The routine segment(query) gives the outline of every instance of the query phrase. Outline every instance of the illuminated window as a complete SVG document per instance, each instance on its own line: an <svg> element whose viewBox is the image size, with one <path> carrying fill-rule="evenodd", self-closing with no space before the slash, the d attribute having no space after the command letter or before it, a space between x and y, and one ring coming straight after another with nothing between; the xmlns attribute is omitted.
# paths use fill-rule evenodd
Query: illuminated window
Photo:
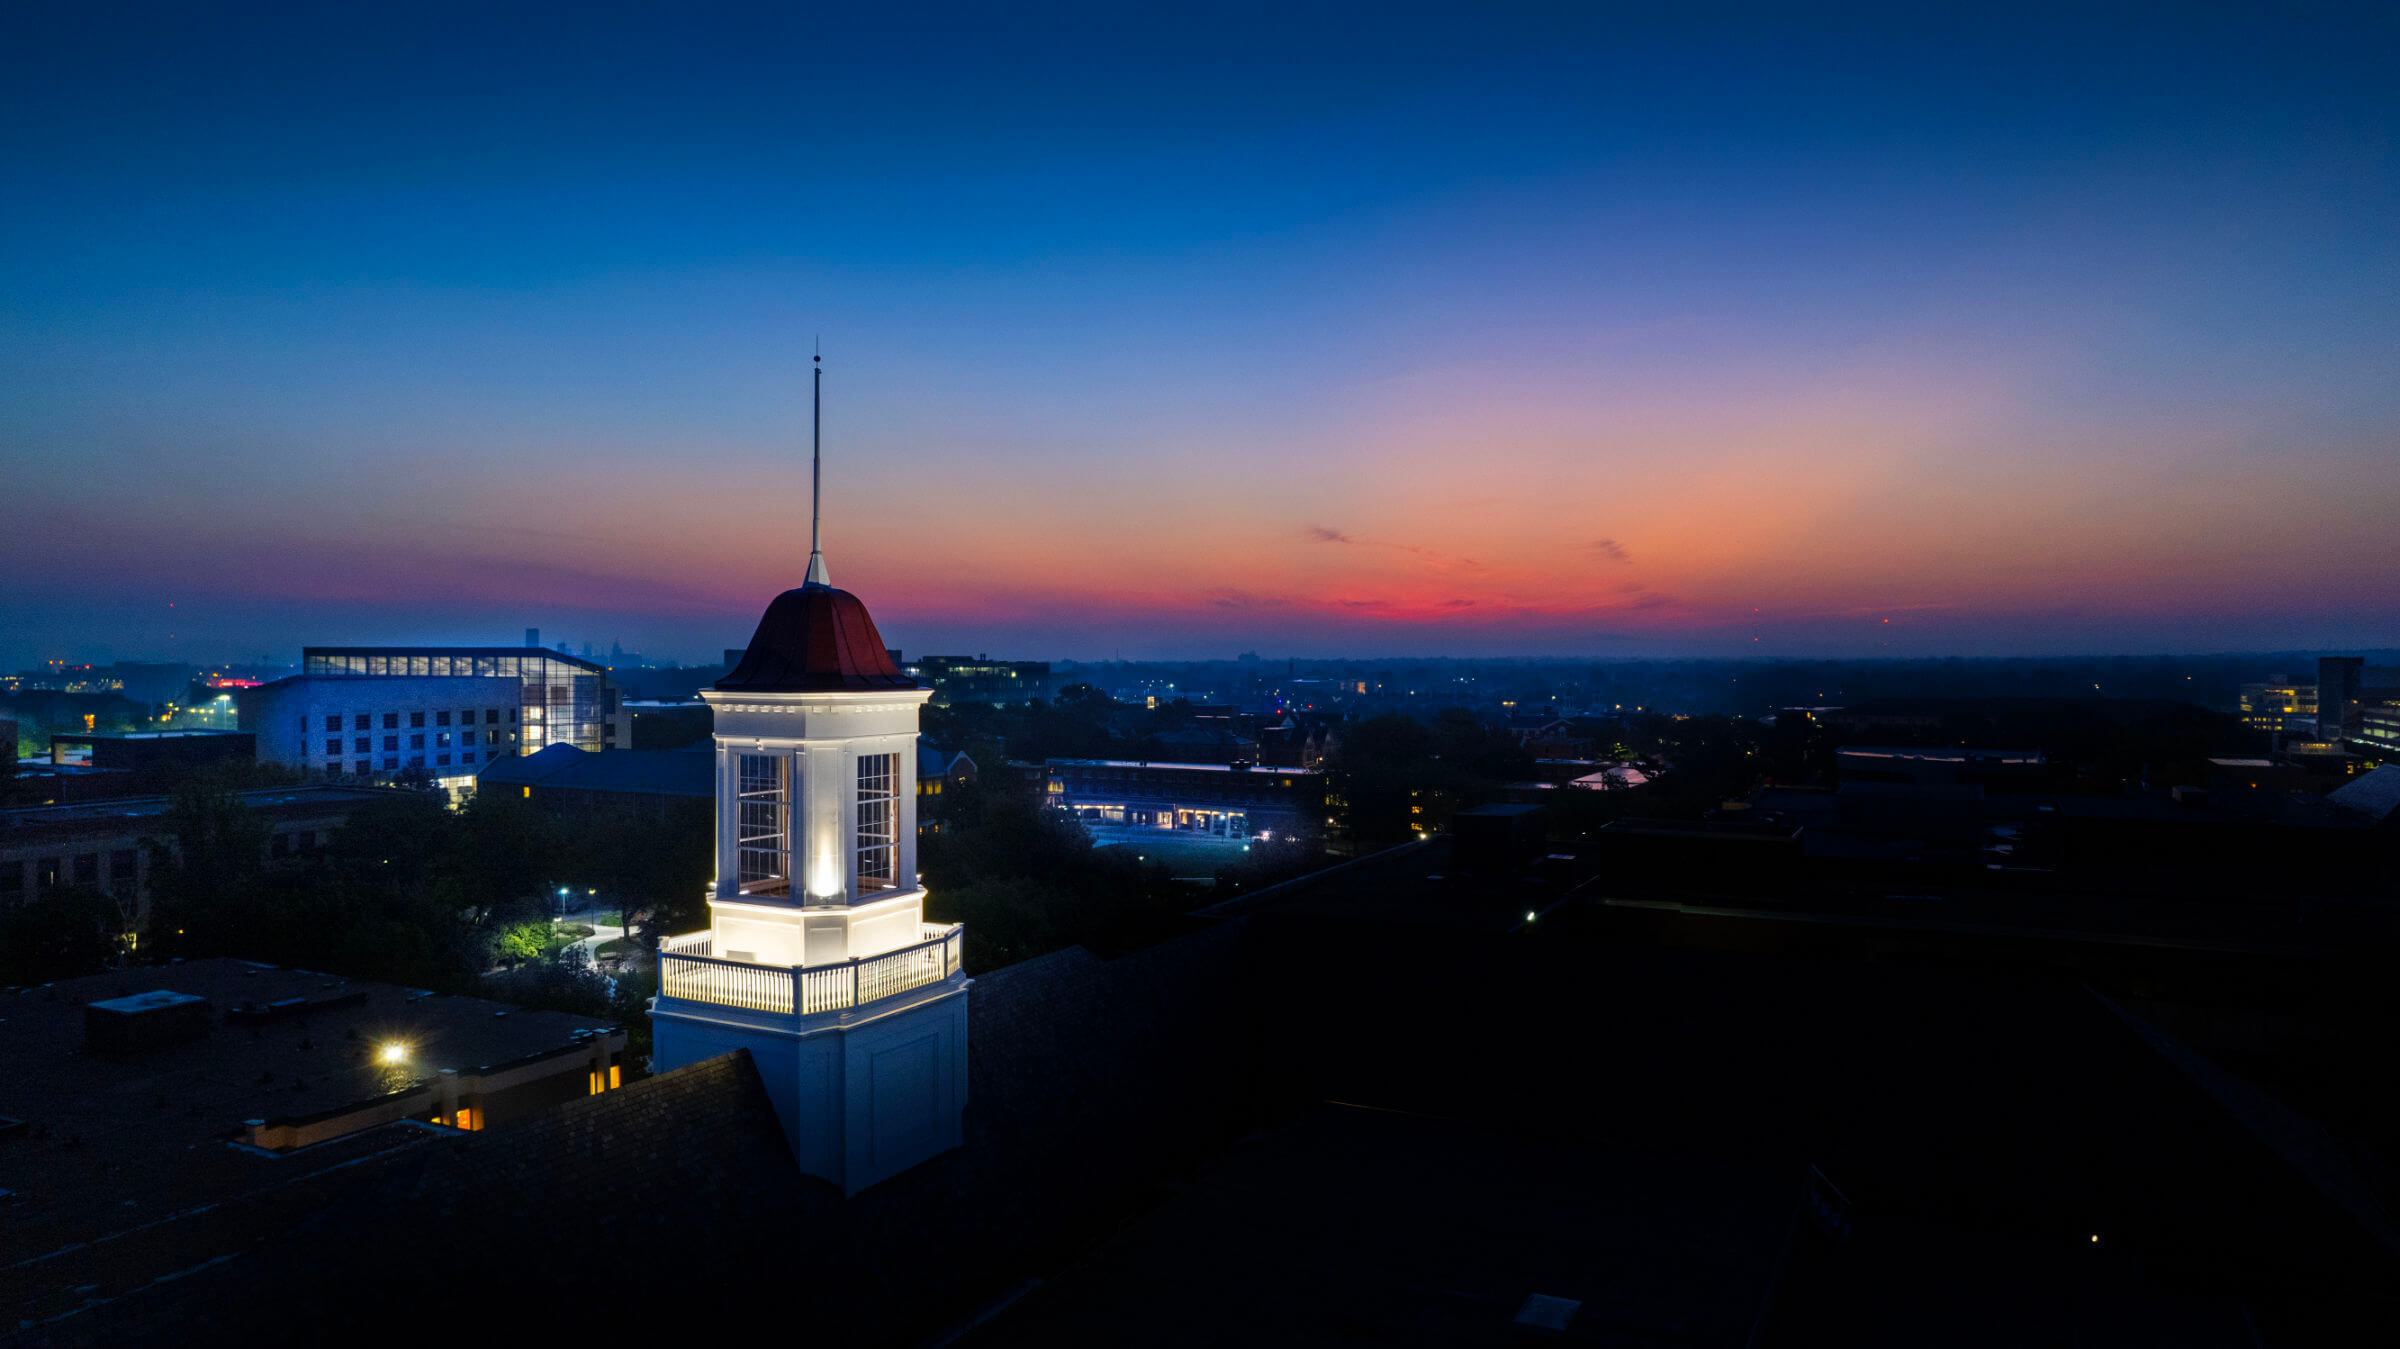
<svg viewBox="0 0 2400 1349"><path fill-rule="evenodd" d="M898 756L894 754L860 756L857 762L858 787L857 806L857 835L858 887L861 891L888 888L895 884L897 817L896 781Z"/></svg>
<svg viewBox="0 0 2400 1349"><path fill-rule="evenodd" d="M530 786L522 787L522 794L524 798L529 799L531 795L531 791Z"/></svg>
<svg viewBox="0 0 2400 1349"><path fill-rule="evenodd" d="M739 755L738 772L738 874L741 894L790 894L787 781L789 761L784 755Z"/></svg>
<svg viewBox="0 0 2400 1349"><path fill-rule="evenodd" d="M613 1064L608 1068L608 1087L613 1089L621 1086L621 1066Z"/></svg>
<svg viewBox="0 0 2400 1349"><path fill-rule="evenodd" d="M480 1131L484 1125L480 1111L473 1107L461 1106L456 1111L452 1122L454 1127L464 1131Z"/></svg>

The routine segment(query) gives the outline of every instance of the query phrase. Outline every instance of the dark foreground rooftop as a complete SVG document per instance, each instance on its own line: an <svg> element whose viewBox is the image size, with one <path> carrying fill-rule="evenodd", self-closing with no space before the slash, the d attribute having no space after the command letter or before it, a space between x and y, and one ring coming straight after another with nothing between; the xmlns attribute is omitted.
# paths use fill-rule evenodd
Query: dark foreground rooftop
<svg viewBox="0 0 2400 1349"><path fill-rule="evenodd" d="M1328 1102L1285 1129L1262 1135L1186 1185L1091 1257L992 1319L971 1340L977 1346L1139 1343L1161 1345L1369 1343L1430 1346L1510 1343L1547 1299L1569 1342L1744 1347L1759 1328L1804 1194L1803 1176L1474 1130L1437 1118Z"/></svg>
<svg viewBox="0 0 2400 1349"><path fill-rule="evenodd" d="M970 1001L971 1083L964 1147L851 1198L791 1173L740 1060L697 1066L506 1129L383 1150L305 1226L184 1251L209 1270L129 1290L60 1323L95 1341L188 1326L201 1341L312 1342L406 1326L691 1336L790 1310L786 1328L837 1343L1494 1343L1520 1334L1529 1296L1545 1295L1569 1342L1636 1345L2352 1344L2395 1322L2395 1261L2372 1174L2343 1174L2325 1131L2272 1107L2159 1026L2204 1024L2181 1006L2195 989L2233 998L2244 976L2314 988L2355 977L2332 957L2112 946L2058 953L1965 930L1905 939L1882 927L1623 908L1573 845L1511 874L1465 872L1445 841L1392 853L1254 897L1182 937L1108 961L1075 949L979 975ZM1812 1177L1839 1191L1840 1224L1819 1217ZM2369 1035L2343 1061L2379 1065L2389 1043Z"/></svg>
<svg viewBox="0 0 2400 1349"><path fill-rule="evenodd" d="M792 1246L787 1224L799 1213L803 1186L749 1056L737 1053L566 1104L511 1128L473 1134L402 1122L355 1140L351 1148L222 1209L191 1210L134 1235L160 1257L183 1261L156 1281L92 1284L22 1332L29 1344L318 1344L387 1342L414 1329L472 1326L476 1335L555 1333L561 1323L598 1327L662 1324L666 1298L718 1306L729 1329L744 1314L722 1311L727 1288L760 1289ZM108 1269L106 1254L83 1250L63 1256L84 1268ZM692 1276L681 1288L660 1285L668 1268Z"/></svg>
<svg viewBox="0 0 2400 1349"><path fill-rule="evenodd" d="M450 1067L469 1072L571 1046L580 1034L606 1028L585 1018L228 958L116 971L0 994L0 1117L16 1120L0 1147L0 1327L28 1304L55 1311L59 1292L96 1281L99 1289L135 1285L177 1269L181 1246L127 1237L188 1212L226 1206L397 1144L349 1137L279 1156L245 1144L247 1121L312 1116L372 1105L397 1089ZM86 1006L166 990L206 1002L197 1038L121 1052L103 1052L87 1042ZM58 1255L84 1245L104 1247L109 1258L87 1278L59 1273L92 1260ZM253 1004L265 1010L256 1021L238 1015Z"/></svg>

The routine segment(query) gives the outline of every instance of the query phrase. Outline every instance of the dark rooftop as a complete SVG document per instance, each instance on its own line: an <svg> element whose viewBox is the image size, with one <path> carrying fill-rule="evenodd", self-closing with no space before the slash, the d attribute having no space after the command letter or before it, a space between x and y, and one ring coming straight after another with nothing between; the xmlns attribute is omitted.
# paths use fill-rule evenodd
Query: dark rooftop
<svg viewBox="0 0 2400 1349"><path fill-rule="evenodd" d="M144 1243L171 1277L131 1281L89 1250L64 1253L57 1260L106 1280L77 1288L80 1298L40 1305L56 1343L377 1343L393 1336L393 1316L472 1315L479 1339L498 1331L555 1333L561 1318L588 1315L619 1327L657 1325L678 1291L623 1277L623 1252L642 1249L705 1263L709 1276L747 1282L789 1273L798 1235L789 1228L807 1194L750 1057L737 1052L557 1107L512 1126L473 1134L403 1123L281 1160L281 1182L214 1210L187 1212L127 1239Z"/></svg>
<svg viewBox="0 0 2400 1349"><path fill-rule="evenodd" d="M0 810L0 840L12 844L50 837L73 838L111 830L141 831L170 808L170 796L140 796L114 798L69 804ZM400 793L400 789L311 785L250 790L237 793L245 806L272 819L286 819L346 810L367 802L387 799Z"/></svg>
<svg viewBox="0 0 2400 1349"><path fill-rule="evenodd" d="M48 737L54 745L59 743L80 744L102 741L150 741L211 738L230 739L251 736L251 732L201 729L176 729L172 730L125 732L55 732Z"/></svg>
<svg viewBox="0 0 2400 1349"><path fill-rule="evenodd" d="M714 799L714 763L708 742L701 742L697 749L585 751L568 744L553 744L529 756L496 758L477 775L478 783L487 786L527 786L648 795L681 796Z"/></svg>
<svg viewBox="0 0 2400 1349"><path fill-rule="evenodd" d="M230 959L211 959L121 970L0 994L0 1114L26 1121L22 1134L0 1145L0 1189L13 1193L0 1232L0 1267L77 1243L98 1241L197 1205L220 1203L311 1169L306 1159L350 1144L346 1139L278 1157L233 1142L246 1120L302 1116L375 1099L444 1068L477 1069L567 1045L580 1030L602 1028L588 1018ZM112 1055L86 1052L85 1006L159 991L205 998L215 1011L206 1035L183 1043ZM241 1026L223 1015L237 1004L344 1000L356 994L361 1000ZM395 1041L407 1047L399 1063L378 1063L377 1049Z"/></svg>
<svg viewBox="0 0 2400 1349"><path fill-rule="evenodd" d="M1530 1296L1572 1301L1564 1338L1592 1344L1750 1345L1804 1191L1804 1174L1716 1165L1628 1150L1598 1150L1547 1139L1486 1133L1438 1118L1329 1103L1203 1173L1097 1253L989 1323L970 1345L1338 1343L1433 1345L1509 1343Z"/></svg>

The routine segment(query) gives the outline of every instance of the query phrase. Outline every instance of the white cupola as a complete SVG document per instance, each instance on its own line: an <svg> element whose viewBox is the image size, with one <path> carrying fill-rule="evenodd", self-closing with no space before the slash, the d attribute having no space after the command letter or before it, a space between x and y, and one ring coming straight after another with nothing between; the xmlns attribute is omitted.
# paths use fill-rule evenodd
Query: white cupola
<svg viewBox="0 0 2400 1349"><path fill-rule="evenodd" d="M816 582L782 593L769 605L741 662L702 697L714 709L717 756L717 879L710 896L716 952L722 957L778 965L811 965L875 955L919 941L924 893L916 878L916 749L920 709L930 696L896 667L863 603L847 592Z"/></svg>
<svg viewBox="0 0 2400 1349"><path fill-rule="evenodd" d="M829 584L820 548L813 546L805 583L770 602L739 664L702 696L714 712L717 877L709 889L710 927L659 943L660 994L653 1002L654 1068L663 1071L735 1050L749 1051L778 1112L800 1169L855 1191L959 1144L967 1086L967 993L961 925L927 924L916 868L916 768L920 710L931 694L900 672L862 602Z"/></svg>

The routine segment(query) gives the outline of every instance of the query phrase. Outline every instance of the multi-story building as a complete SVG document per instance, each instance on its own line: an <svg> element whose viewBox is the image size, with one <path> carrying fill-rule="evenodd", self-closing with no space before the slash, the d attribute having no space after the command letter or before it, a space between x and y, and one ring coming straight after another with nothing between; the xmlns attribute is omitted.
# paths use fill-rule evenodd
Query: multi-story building
<svg viewBox="0 0 2400 1349"><path fill-rule="evenodd" d="M2318 690L2315 684L2289 682L2278 674L2265 682L2242 685L2238 712L2244 724L2252 729L2269 733L2314 734L2318 712Z"/></svg>
<svg viewBox="0 0 2400 1349"><path fill-rule="evenodd" d="M2358 704L2356 724L2349 733L2349 744L2352 751L2380 763L2400 763L2400 687L2361 687Z"/></svg>
<svg viewBox="0 0 2400 1349"><path fill-rule="evenodd" d="M2322 741L2338 743L2357 725L2364 660L2360 657L2321 657L2318 662L2318 710L2316 724L2317 738Z"/></svg>
<svg viewBox="0 0 2400 1349"><path fill-rule="evenodd" d="M360 1164L459 1131L505 1130L578 1098L614 1094L625 1082L626 1030L593 1018L235 959L213 958L110 970L8 995L0 1049L0 1190L9 1200L0 1256L16 1265L0 1298L13 1327L33 1305L58 1308L84 1330L95 1278L161 1288L195 1268L191 1250L245 1250L254 1227L194 1231L228 1218L257 1225L262 1206L299 1200L295 1213L323 1206L333 1195L305 1195L331 1173L350 1183ZM97 1247L105 1264L62 1269L56 1257ZM142 1242L169 1228L174 1240ZM222 1338L203 1328L189 1338Z"/></svg>
<svg viewBox="0 0 2400 1349"><path fill-rule="evenodd" d="M121 733L52 734L50 741L50 761L56 765L85 765L105 769L122 769L137 772L167 772L197 769L225 761L251 762L255 756L254 736L242 733L199 730L171 730Z"/></svg>
<svg viewBox="0 0 2400 1349"><path fill-rule="evenodd" d="M1049 662L994 660L987 656L923 656L904 664L905 674L933 691L933 702L940 706L955 703L985 703L997 705L1023 703L1049 696L1051 672Z"/></svg>
<svg viewBox="0 0 2400 1349"><path fill-rule="evenodd" d="M1046 763L1045 801L1092 824L1143 826L1243 838L1255 836L1312 837L1321 834L1327 796L1323 773L1305 768L1255 768L1209 763L1055 759Z"/></svg>
<svg viewBox="0 0 2400 1349"><path fill-rule="evenodd" d="M918 834L940 834L948 817L948 801L953 789L975 781L980 771L974 760L962 752L943 750L920 741L917 751Z"/></svg>
<svg viewBox="0 0 2400 1349"><path fill-rule="evenodd" d="M631 713L604 665L536 648L310 648L305 649L303 674L239 692L242 729L257 736L259 758L327 776L432 782L457 791L471 787L478 769L491 761L561 744L593 752L631 745Z"/></svg>
<svg viewBox="0 0 2400 1349"><path fill-rule="evenodd" d="M167 796L152 796L0 811L0 908L28 902L54 886L79 885L97 888L117 901L137 928L146 916L151 855L146 843L153 840L172 846L162 818L171 804ZM268 825L267 857L270 862L306 856L327 844L356 807L385 795L372 789L308 786L240 792L241 802Z"/></svg>
<svg viewBox="0 0 2400 1349"><path fill-rule="evenodd" d="M1836 772L1843 781L1893 783L1922 787L1972 786L1994 791L2026 791L2040 785L2051 769L2042 751L1956 747L1841 746L1836 751Z"/></svg>

